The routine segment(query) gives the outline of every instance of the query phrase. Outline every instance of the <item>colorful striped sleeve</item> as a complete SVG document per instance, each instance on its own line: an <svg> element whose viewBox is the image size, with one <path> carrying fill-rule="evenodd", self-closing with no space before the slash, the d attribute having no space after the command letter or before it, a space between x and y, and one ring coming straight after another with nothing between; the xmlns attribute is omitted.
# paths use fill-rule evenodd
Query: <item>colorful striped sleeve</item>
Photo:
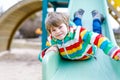
<svg viewBox="0 0 120 80"><path fill-rule="evenodd" d="M42 50L43 51L39 53L38 56L39 61L43 62L42 61L42 60L45 55L46 50L51 46L51 42L50 44L51 38L49 36L48 39L46 42L46 48Z"/></svg>
<svg viewBox="0 0 120 80"><path fill-rule="evenodd" d="M38 54L38 57L39 61L43 62L42 61L42 60L45 55L45 53L48 48L44 48L46 49L42 50L42 52Z"/></svg>
<svg viewBox="0 0 120 80"><path fill-rule="evenodd" d="M88 43L96 45L98 48L102 49L105 54L110 56L112 58L116 60L118 60L118 59L117 55L120 54L120 48L117 46L107 38L100 34L92 32L93 31L88 31L84 28L81 28L80 35L83 41L87 42Z"/></svg>
<svg viewBox="0 0 120 80"><path fill-rule="evenodd" d="M39 61L43 62L42 61L42 60L45 55L46 50L50 47L50 44L47 40L46 44L46 48L42 50L43 51L39 53L38 56Z"/></svg>

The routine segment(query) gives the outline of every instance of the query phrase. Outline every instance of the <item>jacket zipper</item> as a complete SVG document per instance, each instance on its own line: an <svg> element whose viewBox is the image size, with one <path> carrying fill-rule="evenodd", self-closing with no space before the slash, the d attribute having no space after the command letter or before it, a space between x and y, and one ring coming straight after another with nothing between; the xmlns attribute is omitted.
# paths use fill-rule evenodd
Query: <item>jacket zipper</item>
<svg viewBox="0 0 120 80"><path fill-rule="evenodd" d="M62 45L65 51L66 55L69 59L72 59L68 54L64 44L64 40L62 40Z"/></svg>

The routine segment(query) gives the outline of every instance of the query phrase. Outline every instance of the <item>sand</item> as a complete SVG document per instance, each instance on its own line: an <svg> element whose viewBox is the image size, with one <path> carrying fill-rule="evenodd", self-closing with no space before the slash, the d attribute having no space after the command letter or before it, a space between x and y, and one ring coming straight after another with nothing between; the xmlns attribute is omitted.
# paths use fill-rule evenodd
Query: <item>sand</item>
<svg viewBox="0 0 120 80"><path fill-rule="evenodd" d="M41 62L38 61L37 56L39 52L39 50L33 49L27 49L23 48L25 49L12 49L12 50L8 52L4 52L0 53L0 80L42 80L42 69Z"/></svg>

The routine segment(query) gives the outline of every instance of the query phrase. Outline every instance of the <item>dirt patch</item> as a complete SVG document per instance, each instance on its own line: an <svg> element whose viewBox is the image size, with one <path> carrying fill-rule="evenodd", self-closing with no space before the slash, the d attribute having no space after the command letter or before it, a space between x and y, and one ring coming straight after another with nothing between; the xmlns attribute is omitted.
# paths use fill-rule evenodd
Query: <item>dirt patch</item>
<svg viewBox="0 0 120 80"><path fill-rule="evenodd" d="M41 62L38 61L37 56L39 52L39 50L25 49L14 49L9 52L1 53L0 56L0 80L42 80L42 69Z"/></svg>

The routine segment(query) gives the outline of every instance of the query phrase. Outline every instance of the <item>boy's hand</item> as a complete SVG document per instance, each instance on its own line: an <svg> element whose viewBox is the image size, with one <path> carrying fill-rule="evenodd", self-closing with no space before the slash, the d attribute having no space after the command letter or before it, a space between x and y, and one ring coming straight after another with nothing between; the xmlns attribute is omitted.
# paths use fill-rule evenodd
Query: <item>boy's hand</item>
<svg viewBox="0 0 120 80"><path fill-rule="evenodd" d="M119 53L115 56L115 60L120 60L120 52L117 52Z"/></svg>
<svg viewBox="0 0 120 80"><path fill-rule="evenodd" d="M38 55L38 58L41 62L42 60L42 59L45 55L47 53L52 52L50 51L58 52L58 50L57 46L52 46L49 48L44 49L40 55Z"/></svg>
<svg viewBox="0 0 120 80"><path fill-rule="evenodd" d="M51 51L58 52L58 50L57 46L51 46L50 48L46 50L45 54L51 52Z"/></svg>
<svg viewBox="0 0 120 80"><path fill-rule="evenodd" d="M120 60L120 51L117 56L118 56L118 60Z"/></svg>

